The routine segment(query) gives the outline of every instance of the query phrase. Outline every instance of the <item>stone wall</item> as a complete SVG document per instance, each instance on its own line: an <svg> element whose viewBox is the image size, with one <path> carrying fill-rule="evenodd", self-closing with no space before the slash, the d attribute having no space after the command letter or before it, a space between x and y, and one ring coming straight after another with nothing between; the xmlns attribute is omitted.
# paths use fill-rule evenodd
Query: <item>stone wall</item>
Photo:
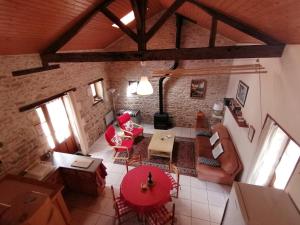
<svg viewBox="0 0 300 225"><path fill-rule="evenodd" d="M165 98L164 99L165 111L169 112L173 117L176 126L186 127L190 127L194 125L196 112L200 110L205 112L210 119L213 103L224 98L226 93L229 77L227 74L221 76L187 76L179 78L166 79L164 87ZM173 61L154 61L145 63L146 65L142 67L139 62L112 62L106 64L108 76L110 80L111 87L116 88L119 94L116 100L116 108L141 109L143 121L149 123L153 123L153 114L159 110L158 83L158 78L151 78L150 80L154 89L154 94L149 96L133 96L127 97L126 93L127 89L128 81L133 80L139 80L141 75L147 75L150 77L153 70L169 69L173 65ZM210 32L191 22L185 21L182 28L182 36L181 47L185 48L194 47L207 47L209 39ZM175 16L172 16L161 28L148 43L148 49L155 49L174 48L175 44L175 34L176 30L175 21ZM232 60L200 60L196 61L190 60L180 62L179 68L199 68L209 66L227 65L232 64ZM207 90L205 100L190 98L190 88L192 79L203 79L207 80ZM123 36L122 38L110 46L107 50L112 51L117 51L136 50L136 45L128 36ZM234 45L233 41L227 39L217 34L216 46ZM148 27L159 18L159 14L147 21Z"/></svg>
<svg viewBox="0 0 300 225"><path fill-rule="evenodd" d="M39 120L34 110L23 112L19 112L20 107L54 95L74 87L77 89L74 93L76 104L80 110L79 114L86 134L88 145L91 146L104 130L104 115L110 108L110 103L105 92L106 97L104 102L93 105L93 100L88 83L98 78L103 77L105 82L104 89L108 88L107 78L106 78L103 63L97 63L61 64L61 69L54 70L18 77L13 77L10 71L40 66L39 55L17 55L15 56L0 56L0 142L4 144L0 149L0 155L1 165L0 170L1 175L8 172L13 173L18 173L32 163L49 148L41 127L37 126Z"/></svg>

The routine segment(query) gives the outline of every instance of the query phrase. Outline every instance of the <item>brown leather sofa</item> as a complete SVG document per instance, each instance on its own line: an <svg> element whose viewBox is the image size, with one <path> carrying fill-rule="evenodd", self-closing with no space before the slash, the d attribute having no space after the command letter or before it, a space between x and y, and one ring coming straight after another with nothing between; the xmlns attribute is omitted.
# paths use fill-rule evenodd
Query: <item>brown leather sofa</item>
<svg viewBox="0 0 300 225"><path fill-rule="evenodd" d="M231 185L237 176L242 170L242 164L234 146L234 145L226 127L220 123L212 127L211 133L218 132L219 137L219 141L216 143L221 142L224 151L217 159L221 167L216 167L210 166L203 164L198 163L198 157L200 156L208 158L213 158L212 153L212 147L209 140L209 136L196 136L195 144L196 158L196 167L199 179L222 184L226 184ZM198 131L202 129L207 130L206 128L195 127Z"/></svg>

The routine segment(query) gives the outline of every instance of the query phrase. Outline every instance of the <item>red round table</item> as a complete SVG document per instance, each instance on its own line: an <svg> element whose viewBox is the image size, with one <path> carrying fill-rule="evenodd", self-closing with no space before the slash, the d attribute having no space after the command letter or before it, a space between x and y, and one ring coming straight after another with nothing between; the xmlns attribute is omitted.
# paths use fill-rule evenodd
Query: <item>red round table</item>
<svg viewBox="0 0 300 225"><path fill-rule="evenodd" d="M124 177L121 184L120 189L120 194L123 198L130 206L134 208L139 212L143 212L147 211L164 204L171 200L170 191L172 188L172 184L170 180L166 174L160 169L156 167L152 166L140 166L129 171ZM148 175L150 171L152 175L152 179L155 183L153 187L149 188L145 191L141 191L141 183L147 183Z"/></svg>

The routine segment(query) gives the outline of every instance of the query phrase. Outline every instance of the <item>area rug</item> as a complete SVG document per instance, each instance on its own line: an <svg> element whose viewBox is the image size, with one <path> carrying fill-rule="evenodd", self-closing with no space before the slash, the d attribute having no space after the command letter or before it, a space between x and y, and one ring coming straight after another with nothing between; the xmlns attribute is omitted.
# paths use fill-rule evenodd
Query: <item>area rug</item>
<svg viewBox="0 0 300 225"><path fill-rule="evenodd" d="M173 152L172 157L173 163L178 167L180 174L192 176L197 176L195 165L195 157L194 140L189 138L176 138L174 144ZM133 151L130 155L130 158L137 158L138 155L141 154L142 160L142 165L151 165L159 167L163 170L168 171L169 169L169 159L165 158L153 156L149 160L147 150L152 136L146 136L141 138L137 141L133 147ZM115 159L113 163L120 164L125 164L125 160L121 159ZM138 166L140 163L136 163L132 166ZM121 153L120 156L124 156Z"/></svg>

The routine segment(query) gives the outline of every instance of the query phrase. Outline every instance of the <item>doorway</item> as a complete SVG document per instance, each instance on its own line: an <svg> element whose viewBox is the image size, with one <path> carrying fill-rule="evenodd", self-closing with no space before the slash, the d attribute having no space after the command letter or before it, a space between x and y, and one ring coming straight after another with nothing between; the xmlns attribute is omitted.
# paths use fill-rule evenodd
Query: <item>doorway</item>
<svg viewBox="0 0 300 225"><path fill-rule="evenodd" d="M49 147L54 151L66 153L76 153L78 150L78 146L76 142L75 135L77 135L73 133L77 132L72 128L70 121L70 116L67 111L65 103L65 100L62 96L53 100L43 104L36 108L37 113L41 123L43 131L47 139Z"/></svg>

